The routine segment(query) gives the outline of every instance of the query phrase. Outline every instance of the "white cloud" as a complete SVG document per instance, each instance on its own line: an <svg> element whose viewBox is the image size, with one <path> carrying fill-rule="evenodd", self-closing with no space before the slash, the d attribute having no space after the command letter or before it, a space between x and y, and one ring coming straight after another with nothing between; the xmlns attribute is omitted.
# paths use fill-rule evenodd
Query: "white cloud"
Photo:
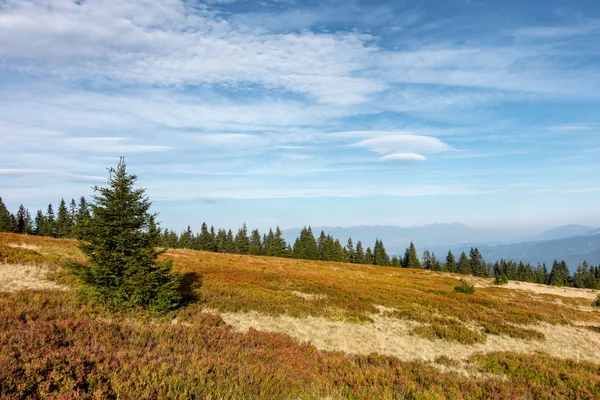
<svg viewBox="0 0 600 400"><path fill-rule="evenodd" d="M426 157L422 155L414 153L393 153L380 157L380 160L395 163L404 164L408 164L420 161L425 161Z"/></svg>
<svg viewBox="0 0 600 400"><path fill-rule="evenodd" d="M390 132L389 133L360 141L352 144L352 146L365 148L377 153L381 154L421 152L430 153L437 153L451 150L452 148L438 139L430 136L415 135L403 133L399 134Z"/></svg>
<svg viewBox="0 0 600 400"><path fill-rule="evenodd" d="M62 0L14 1L0 11L0 54L5 64L18 70L97 81L116 80L125 83L160 85L179 85L194 84L227 85L249 82L269 88L281 88L310 96L322 103L347 105L363 103L371 95L385 89L385 84L376 78L360 77L361 72L376 48L368 45L369 36L355 33L315 34L310 32L282 34L271 34L237 24L231 24L206 9L191 9L179 0L162 0L156 1L134 0L124 3L118 0L91 0L78 4Z"/></svg>

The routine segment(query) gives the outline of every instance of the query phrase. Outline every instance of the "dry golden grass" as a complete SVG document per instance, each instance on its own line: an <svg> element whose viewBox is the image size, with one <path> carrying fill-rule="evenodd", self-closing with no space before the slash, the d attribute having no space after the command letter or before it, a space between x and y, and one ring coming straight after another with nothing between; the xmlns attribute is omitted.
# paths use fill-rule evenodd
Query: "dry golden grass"
<svg viewBox="0 0 600 400"><path fill-rule="evenodd" d="M29 289L42 290L67 290L66 286L58 284L46 278L48 270L37 265L11 264L0 263L0 291L4 291L9 292Z"/></svg>
<svg viewBox="0 0 600 400"><path fill-rule="evenodd" d="M460 275L385 267L211 253L186 250L170 250L164 255L173 259L176 270L198 274L202 282L198 294L203 308L219 314L237 330L246 331L251 327L260 330L285 333L301 341L309 341L319 349L341 351L352 354L379 353L398 357L404 360L421 360L430 362L442 356L462 361L477 353L512 351L530 354L544 350L559 357L594 361L600 359L600 331L588 328L600 326L600 309L591 307L587 291L552 288L545 292L533 284L519 284L519 290L503 287L490 286L487 279L469 278L478 288L474 295L455 293L453 289L459 283ZM19 235L0 234L0 261L8 265L40 266L51 271L51 278L66 284L71 283L60 271L60 264L70 259L84 260L75 242ZM184 313L179 312L178 323L187 324Z"/></svg>

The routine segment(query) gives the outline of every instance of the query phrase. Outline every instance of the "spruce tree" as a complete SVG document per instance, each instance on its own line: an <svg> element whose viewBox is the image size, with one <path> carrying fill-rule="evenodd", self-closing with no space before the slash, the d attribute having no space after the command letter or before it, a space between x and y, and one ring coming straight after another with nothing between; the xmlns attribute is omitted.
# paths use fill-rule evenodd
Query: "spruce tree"
<svg viewBox="0 0 600 400"><path fill-rule="evenodd" d="M289 256L291 253L290 248L287 243L279 226L276 226L276 229L274 237L274 256L280 257Z"/></svg>
<svg viewBox="0 0 600 400"><path fill-rule="evenodd" d="M374 264L376 265L385 266L389 266L390 264L390 260L383 243L381 240L377 239L375 244L373 258L374 256Z"/></svg>
<svg viewBox="0 0 600 400"><path fill-rule="evenodd" d="M401 263L399 259L396 255L394 255L391 260L391 266L394 267L401 267Z"/></svg>
<svg viewBox="0 0 600 400"><path fill-rule="evenodd" d="M421 264L417 255L416 249L413 243L414 242L411 242L409 248L406 249L402 264L402 267L406 268L410 268L421 269Z"/></svg>
<svg viewBox="0 0 600 400"><path fill-rule="evenodd" d="M235 245L236 253L245 255L250 253L250 241L248 235L246 224L244 222L243 227L239 229L237 234L235 238Z"/></svg>
<svg viewBox="0 0 600 400"><path fill-rule="evenodd" d="M365 256L363 248L362 242L359 240L356 245L355 259L354 263L361 264L365 263Z"/></svg>
<svg viewBox="0 0 600 400"><path fill-rule="evenodd" d="M459 259L457 266L457 272L461 274L471 274L471 267L470 262L467 256L463 250Z"/></svg>
<svg viewBox="0 0 600 400"><path fill-rule="evenodd" d="M422 262L423 268L427 270L431 270L432 268L432 264L431 255L430 251L426 249L423 253Z"/></svg>
<svg viewBox="0 0 600 400"><path fill-rule="evenodd" d="M160 231L154 222L155 215L149 212L151 204L143 189L133 188L138 177L127 174L125 161L122 157L117 168L109 168L108 188L95 186L93 200L91 204L92 216L80 233L81 237L80 248L88 258L89 266L76 263L70 263L70 269L82 282L93 299L115 309L129 307L142 306L156 312L165 312L179 306L182 300L180 292L181 284L181 277L171 271L172 264L170 260L159 262L158 257L161 252L156 250L160 237Z"/></svg>
<svg viewBox="0 0 600 400"><path fill-rule="evenodd" d="M477 247L471 247L469 257L470 273L476 276L487 276L487 268L486 264Z"/></svg>
<svg viewBox="0 0 600 400"><path fill-rule="evenodd" d="M11 215L1 197L0 198L0 232L12 232L13 230Z"/></svg>
<svg viewBox="0 0 600 400"><path fill-rule="evenodd" d="M64 199L61 199L58 209L57 213L56 226L56 236L60 238L65 238L70 236L72 232L72 220L68 209Z"/></svg>
<svg viewBox="0 0 600 400"><path fill-rule="evenodd" d="M259 229L255 229L251 232L250 243L250 249L249 251L251 255L259 255L264 254L263 251L263 244L261 238L261 236L258 230Z"/></svg>
<svg viewBox="0 0 600 400"><path fill-rule="evenodd" d="M21 204L18 210L16 217L16 226L15 233L28 234L33 233L32 222L30 214L28 210Z"/></svg>
<svg viewBox="0 0 600 400"><path fill-rule="evenodd" d="M453 273L457 271L457 267L455 258L452 252L449 250L447 255L445 264L444 265L444 270L448 272L452 272Z"/></svg>
<svg viewBox="0 0 600 400"><path fill-rule="evenodd" d="M35 235L43 235L43 230L46 222L45 217L42 210L38 209L34 222L35 225L34 232Z"/></svg>
<svg viewBox="0 0 600 400"><path fill-rule="evenodd" d="M319 260L319 251L316 240L313 235L311 227L305 227L301 230L300 235L297 239L294 244L293 250L293 254L295 258L311 260Z"/></svg>
<svg viewBox="0 0 600 400"><path fill-rule="evenodd" d="M432 265L431 269L435 271L440 271L442 270L442 266L440 261L437 258L434 252L432 252L431 255L431 265Z"/></svg>
<svg viewBox="0 0 600 400"><path fill-rule="evenodd" d="M348 240L346 247L345 246L347 262L351 263L355 263L356 253L354 247L354 246L351 236Z"/></svg>
<svg viewBox="0 0 600 400"><path fill-rule="evenodd" d="M46 222L47 226L45 228L45 236L49 236L54 237L56 236L56 222L53 207L51 203L49 203L47 208L46 215Z"/></svg>
<svg viewBox="0 0 600 400"><path fill-rule="evenodd" d="M552 269L550 273L549 282L550 285L559 286L567 286L569 282L569 271L565 261L560 261L554 260Z"/></svg>
<svg viewBox="0 0 600 400"><path fill-rule="evenodd" d="M371 265L375 262L374 261L373 253L370 247L367 247L367 249L365 253L364 263L367 264Z"/></svg>
<svg viewBox="0 0 600 400"><path fill-rule="evenodd" d="M80 231L83 230L86 223L90 218L91 216L89 208L86 199L82 196L80 199L75 217L75 223L74 234L75 238L80 239L81 237ZM175 245L168 245L168 247L172 247Z"/></svg>

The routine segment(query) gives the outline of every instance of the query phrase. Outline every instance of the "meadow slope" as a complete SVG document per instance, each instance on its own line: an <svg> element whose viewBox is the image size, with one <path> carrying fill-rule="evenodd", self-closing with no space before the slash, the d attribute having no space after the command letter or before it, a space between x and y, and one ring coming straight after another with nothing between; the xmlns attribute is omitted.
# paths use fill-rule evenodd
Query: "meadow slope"
<svg viewBox="0 0 600 400"><path fill-rule="evenodd" d="M507 287L494 287L489 279L471 278L478 290L472 295L453 292L463 276L408 269L200 252L188 250L169 250L164 256L174 260L174 268L184 274L195 298L184 308L163 317L151 317L137 310L117 313L83 303L77 296L75 283L62 267L70 259L84 261L75 241L0 233L0 397L5 398L379 398L499 398L600 398L600 309L591 307L594 291L568 288L544 288L538 285L512 283Z"/></svg>

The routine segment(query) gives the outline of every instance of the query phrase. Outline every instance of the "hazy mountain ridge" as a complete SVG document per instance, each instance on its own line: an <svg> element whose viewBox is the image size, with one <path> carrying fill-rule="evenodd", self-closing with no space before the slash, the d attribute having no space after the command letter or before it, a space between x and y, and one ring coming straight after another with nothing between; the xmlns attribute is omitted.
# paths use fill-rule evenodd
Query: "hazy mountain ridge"
<svg viewBox="0 0 600 400"><path fill-rule="evenodd" d="M471 246L477 246L486 261L493 262L502 258L536 265L540 262L545 263L550 267L554 259L565 260L571 271L575 270L578 264L584 261L594 265L600 264L600 229L582 225L566 225L544 231L536 235L523 235L519 237L514 231L492 230L471 227L458 223L444 224L440 223L415 227L373 226L338 227L318 226L312 228L314 236L318 237L322 230L336 238L344 245L350 236L355 244L359 239L365 246L372 246L376 238L382 240L389 254L401 255L412 240L420 254L425 249L433 250L440 259L444 258L448 250L452 250L456 255L463 251L468 252ZM292 244L300 232L300 228L284 230L284 237Z"/></svg>

